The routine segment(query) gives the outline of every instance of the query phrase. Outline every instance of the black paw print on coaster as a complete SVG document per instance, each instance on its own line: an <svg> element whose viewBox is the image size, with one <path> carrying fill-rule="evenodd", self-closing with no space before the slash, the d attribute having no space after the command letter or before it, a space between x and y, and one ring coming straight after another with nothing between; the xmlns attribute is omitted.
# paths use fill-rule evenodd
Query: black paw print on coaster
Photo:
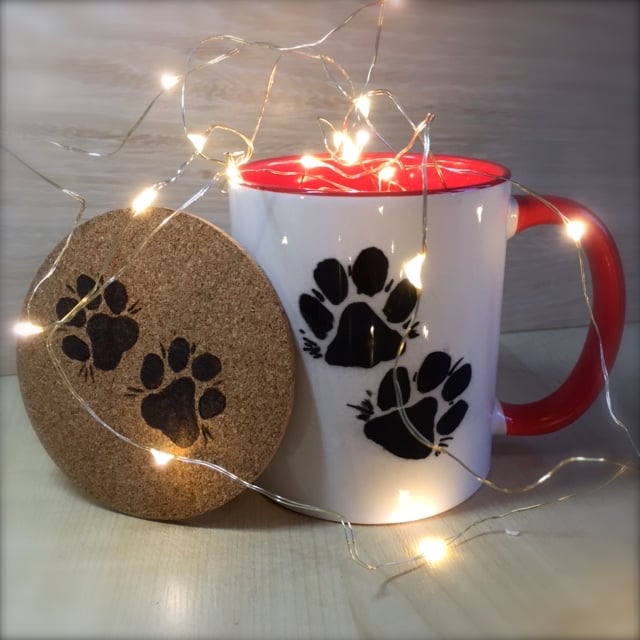
<svg viewBox="0 0 640 640"><path fill-rule="evenodd" d="M323 345L327 345L324 354L327 363L338 366L372 368L380 362L393 360L397 356L405 330L409 328L408 322L417 301L417 291L408 279L402 279L394 286L394 280L387 281L389 262L383 251L374 246L362 250L347 271L337 259L329 258L319 262L312 274L318 289L312 289L312 294L303 293L299 299L300 312L317 341L304 336L303 341L303 350L315 358L323 358ZM371 306L374 298L381 299L381 314L377 313ZM417 334L412 326L408 338L414 338ZM337 325L335 319L340 315ZM392 325L399 325L398 330Z"/></svg>
<svg viewBox="0 0 640 640"><path fill-rule="evenodd" d="M447 447L453 433L462 422L468 409L468 403L460 397L470 384L472 369L470 363L462 364L462 358L452 365L451 357L441 350L428 354L411 380L405 366L398 367L396 371L401 398L407 417L425 439L442 447ZM347 405L359 411L358 418L365 421L364 433L367 437L398 457L410 459L423 459L429 456L432 449L418 441L405 426L400 413L393 380L393 369L389 369L381 381L374 404L371 391L359 405ZM414 386L420 397L414 404L407 406Z"/></svg>
<svg viewBox="0 0 640 640"><path fill-rule="evenodd" d="M216 386L208 386L201 394L197 389L196 381L203 383L212 381L221 371L222 366L218 357L207 352L194 356L197 348L182 337L175 337L167 349L160 345L161 355L150 353L145 356L140 371L140 379L146 390L159 389L165 381L167 375L185 373L169 382L157 392L146 395L141 402L141 415L148 425L163 432L173 443L182 448L187 448L194 444L201 432L206 442L213 437L207 425L199 426L199 420L208 420L222 413L226 406L226 397ZM128 390L136 394L145 392L144 390L132 387ZM168 365L170 372L166 372L165 361ZM190 369L186 370L190 362Z"/></svg>
<svg viewBox="0 0 640 640"><path fill-rule="evenodd" d="M67 335L63 338L61 346L63 352L68 358L84 363L81 370L86 377L93 374L92 364L97 370L108 371L114 370L120 363L123 354L134 346L140 333L138 323L130 316L138 312L137 303L133 303L127 308L129 298L125 287L120 281L116 280L106 287L102 295L98 295L69 319L64 325L65 329L74 328L83 330L84 337L74 334ZM66 285L75 297L61 297L56 304L56 315L59 320L67 316L83 297L91 293L96 286L96 280L85 274L80 274L76 281L76 288ZM98 311L102 306L104 311Z"/></svg>

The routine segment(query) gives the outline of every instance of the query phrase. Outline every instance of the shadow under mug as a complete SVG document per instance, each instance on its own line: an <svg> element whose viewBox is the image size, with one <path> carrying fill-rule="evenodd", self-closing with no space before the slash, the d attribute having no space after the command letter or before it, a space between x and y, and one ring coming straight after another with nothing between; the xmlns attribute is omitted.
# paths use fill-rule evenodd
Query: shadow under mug
<svg viewBox="0 0 640 640"><path fill-rule="evenodd" d="M599 333L607 366L612 367L620 344L624 317L624 281L619 255L610 234L595 215L571 199L546 196L569 220L585 223L581 240L591 271L594 320L577 363L562 386L545 398L520 406L496 401L495 390L506 245L509 237L533 225L565 223L557 213L532 195L511 197L510 171L495 163L463 157L437 156L423 171L421 154L408 154L395 164L389 154L365 154L357 165L344 167L321 155L311 163L299 157L272 158L243 165L239 182L230 187L231 233L268 275L287 313L297 347L295 400L290 423L279 450L259 481L264 488L300 502L339 512L352 522L376 524L410 521L438 514L461 503L481 486L477 479L448 455L439 454L413 437L403 422L400 407L425 439L454 454L480 478L489 474L492 434L536 435L557 430L575 421L592 403L602 387ZM427 251L422 262L423 172L427 183ZM400 349L395 376L392 367Z"/></svg>

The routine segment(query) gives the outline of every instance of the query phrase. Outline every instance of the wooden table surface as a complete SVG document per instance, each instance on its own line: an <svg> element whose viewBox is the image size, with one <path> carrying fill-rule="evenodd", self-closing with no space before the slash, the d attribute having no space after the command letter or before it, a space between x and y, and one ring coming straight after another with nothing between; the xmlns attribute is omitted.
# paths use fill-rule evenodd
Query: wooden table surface
<svg viewBox="0 0 640 640"><path fill-rule="evenodd" d="M486 522L469 531L464 542L437 564L368 571L349 560L340 526L290 512L257 495L246 492L225 507L185 524L152 522L117 514L91 502L63 476L44 453L26 417L14 375L0 378L2 441L2 638L16 638L346 638L637 638L640 631L638 611L638 472L628 472L604 488L588 494L611 474L611 467L580 466L567 469L529 495L505 496L483 487L472 498L447 514L403 526L355 527L363 556L375 562L397 559L413 551L423 536L445 537L481 518L579 491L585 493L569 500ZM625 435L609 420L602 396L580 420L560 433L536 438L495 438L491 480L514 487L536 478L561 459L571 455L589 455L636 462ZM525 401L550 390L568 373L585 333L584 328L503 334L499 370L499 394L504 400ZM613 407L638 439L638 368L640 325L627 325L618 361L611 376ZM521 535L507 535L506 528Z"/></svg>

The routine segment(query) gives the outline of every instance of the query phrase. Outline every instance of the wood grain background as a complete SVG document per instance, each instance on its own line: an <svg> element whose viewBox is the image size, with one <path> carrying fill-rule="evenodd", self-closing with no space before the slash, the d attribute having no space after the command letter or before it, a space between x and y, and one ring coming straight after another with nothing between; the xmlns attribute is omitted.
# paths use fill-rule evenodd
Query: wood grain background
<svg viewBox="0 0 640 640"><path fill-rule="evenodd" d="M618 243L626 271L629 321L639 320L638 252L638 2L433 1L403 0L388 5L379 61L370 86L391 89L415 121L433 111L432 143L434 151L487 157L510 166L515 179L536 191L573 197L599 213ZM2 8L2 141L40 171L87 198L90 216L127 205L142 187L171 175L192 150L182 134L178 90L163 97L123 152L102 160L62 151L46 143L50 139L98 151L111 151L158 90L158 76L166 70L182 71L189 49L205 36L226 33L288 46L317 39L363 2L344 0L222 0L206 2L21 2L4 0ZM2 153L0 320L2 324L0 373L15 373L14 341L9 330L36 269L56 243L68 232L76 212L75 203ZM575 251L556 229L535 229L510 241L503 313L503 331L587 324L587 315L579 288ZM314 118L321 115L337 121L345 106L327 84L319 66L296 62L284 64L264 128L257 142L257 157L320 149L321 139ZM273 58L254 52L210 68L190 90L189 123L194 129L219 121L250 132ZM371 9L331 38L324 50L338 59L358 82L364 78L372 50L377 11ZM212 166L203 162L195 166L156 204L177 208L211 175ZM210 193L189 210L228 230L226 196ZM377 121L388 139L398 144L406 139L406 129L391 111L379 114Z"/></svg>

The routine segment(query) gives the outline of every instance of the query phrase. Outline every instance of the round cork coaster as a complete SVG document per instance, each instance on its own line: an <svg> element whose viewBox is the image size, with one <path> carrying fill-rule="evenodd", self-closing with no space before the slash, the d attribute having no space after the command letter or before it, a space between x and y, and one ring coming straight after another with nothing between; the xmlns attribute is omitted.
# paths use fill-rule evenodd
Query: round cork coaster
<svg viewBox="0 0 640 640"><path fill-rule="evenodd" d="M253 481L269 463L281 440L290 415L294 382L294 352L286 316L268 279L241 247L224 232L194 215L153 208L135 219L128 210L110 211L78 226L51 277L38 284L51 268L65 244L57 245L35 276L30 292L37 288L28 308L29 294L22 313L43 327L67 317L60 327L19 341L17 353L18 374L24 403L33 426L46 451L62 471L98 501L118 511L145 518L171 520L193 517L223 505L243 490L239 483L210 468L176 459L159 466L149 449L218 464L246 481ZM77 301L91 293L96 282L108 283L101 294L73 314Z"/></svg>

